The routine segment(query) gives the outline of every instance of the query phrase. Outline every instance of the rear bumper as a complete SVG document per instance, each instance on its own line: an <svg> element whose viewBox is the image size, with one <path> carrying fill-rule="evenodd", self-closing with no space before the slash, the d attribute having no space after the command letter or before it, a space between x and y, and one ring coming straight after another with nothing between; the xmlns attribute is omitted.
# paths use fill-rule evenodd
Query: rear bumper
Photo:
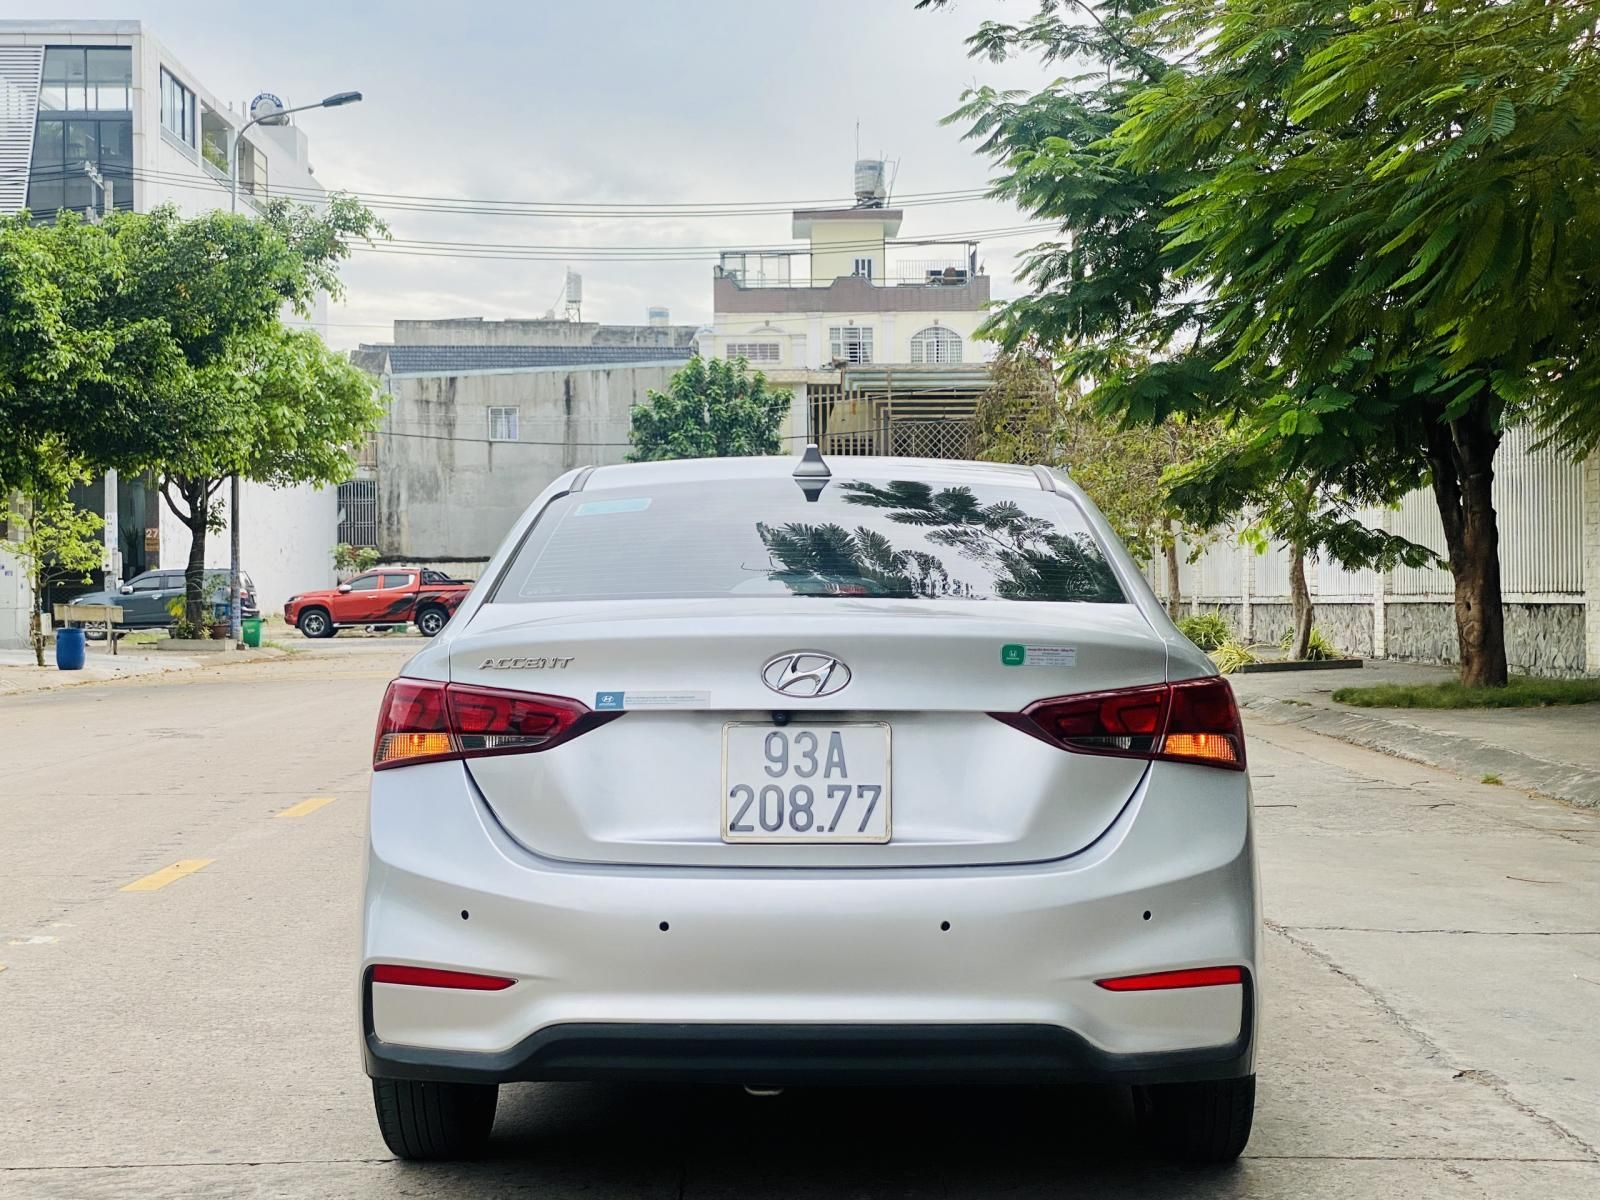
<svg viewBox="0 0 1600 1200"><path fill-rule="evenodd" d="M507 836L456 762L381 772L373 780L362 968L357 984L365 1069L376 1076L465 1080L694 1079L752 1082L1025 1079L1155 1082L1243 1076L1253 1072L1259 927L1246 779L1238 774L1157 763L1123 813L1093 846L1066 860L1008 866L845 871L623 867L555 861L532 854ZM1247 983L1134 994L1100 989L1098 979L1214 964L1244 967ZM497 992L368 983L375 963L409 964L511 977L516 983Z"/></svg>
<svg viewBox="0 0 1600 1200"><path fill-rule="evenodd" d="M1234 1078L1250 1074L1253 1009L1247 981L1241 1029L1233 1041L1223 1046L1139 1054L1109 1054L1070 1030L1044 1025L879 1025L571 1023L546 1027L502 1052L478 1053L387 1044L373 1032L370 1003L366 1005L364 1064L368 1076L488 1084L540 1081L690 1082L774 1086L863 1084L1078 1083L1144 1084Z"/></svg>

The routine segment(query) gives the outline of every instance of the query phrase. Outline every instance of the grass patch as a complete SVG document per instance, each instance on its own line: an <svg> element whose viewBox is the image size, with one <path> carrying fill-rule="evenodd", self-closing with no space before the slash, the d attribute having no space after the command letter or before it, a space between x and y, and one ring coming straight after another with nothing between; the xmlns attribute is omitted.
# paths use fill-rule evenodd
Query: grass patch
<svg viewBox="0 0 1600 1200"><path fill-rule="evenodd" d="M1498 774L1492 773L1487 773L1481 777L1480 782L1485 785L1489 785L1498 786L1503 785L1503 780Z"/></svg>
<svg viewBox="0 0 1600 1200"><path fill-rule="evenodd" d="M1504 688L1469 688L1455 682L1419 685L1389 684L1335 689L1332 695L1335 702L1362 707L1449 709L1539 707L1600 702L1600 679L1551 679L1528 677L1513 677Z"/></svg>

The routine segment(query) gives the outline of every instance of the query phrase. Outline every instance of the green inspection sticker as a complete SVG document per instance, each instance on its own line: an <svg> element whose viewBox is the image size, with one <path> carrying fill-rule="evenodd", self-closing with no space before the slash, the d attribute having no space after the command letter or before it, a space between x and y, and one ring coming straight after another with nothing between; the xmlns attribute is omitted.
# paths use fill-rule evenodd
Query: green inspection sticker
<svg viewBox="0 0 1600 1200"><path fill-rule="evenodd" d="M1061 646L1030 646L1019 644L1006 644L1001 647L1001 663L1006 666L1069 668L1075 666L1077 648Z"/></svg>

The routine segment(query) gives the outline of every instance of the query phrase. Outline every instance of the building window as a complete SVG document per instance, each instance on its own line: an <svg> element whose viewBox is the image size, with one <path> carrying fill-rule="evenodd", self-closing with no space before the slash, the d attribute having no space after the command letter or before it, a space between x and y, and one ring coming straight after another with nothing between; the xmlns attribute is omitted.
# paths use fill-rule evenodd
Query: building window
<svg viewBox="0 0 1600 1200"><path fill-rule="evenodd" d="M338 512L337 541L356 547L377 547L377 506L376 481L369 479L348 480L339 485L337 494Z"/></svg>
<svg viewBox="0 0 1600 1200"><path fill-rule="evenodd" d="M845 326L829 328L830 352L833 359L856 364L864 364L873 362L873 332L871 327Z"/></svg>
<svg viewBox="0 0 1600 1200"><path fill-rule="evenodd" d="M98 111L131 112L132 59L131 49L124 47L47 47L41 77L40 106L41 111L93 112Z"/></svg>
<svg viewBox="0 0 1600 1200"><path fill-rule="evenodd" d="M853 275L871 280L874 272L874 260L870 257L859 257L854 259Z"/></svg>
<svg viewBox="0 0 1600 1200"><path fill-rule="evenodd" d="M910 345L912 364L961 364L963 343L960 336L948 328L932 326L913 334Z"/></svg>
<svg viewBox="0 0 1600 1200"><path fill-rule="evenodd" d="M189 146L196 146L196 99L194 93L163 67L160 73L161 95L161 126Z"/></svg>
<svg viewBox="0 0 1600 1200"><path fill-rule="evenodd" d="M131 115L109 116L84 115L70 117L57 113L41 114L37 120L30 171L27 207L36 218L52 218L63 207L78 212L102 209L105 195L93 181L86 167L99 172L111 189L114 208L131 209L133 200L132 179Z"/></svg>
<svg viewBox="0 0 1600 1200"><path fill-rule="evenodd" d="M519 440L519 408L514 406L488 408L489 440L493 442L513 442Z"/></svg>
<svg viewBox="0 0 1600 1200"><path fill-rule="evenodd" d="M780 343L767 341L765 342L731 342L727 344L725 358L732 359L743 357L752 363L778 363L780 359Z"/></svg>

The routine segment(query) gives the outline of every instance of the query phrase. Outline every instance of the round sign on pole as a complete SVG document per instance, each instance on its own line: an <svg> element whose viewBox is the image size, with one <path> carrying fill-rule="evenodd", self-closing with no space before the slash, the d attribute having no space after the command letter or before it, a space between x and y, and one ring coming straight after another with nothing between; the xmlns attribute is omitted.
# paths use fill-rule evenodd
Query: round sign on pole
<svg viewBox="0 0 1600 1200"><path fill-rule="evenodd" d="M270 93L263 92L254 97L249 106L249 112L251 119L267 125L281 124L287 119L279 115L285 107L281 99Z"/></svg>

